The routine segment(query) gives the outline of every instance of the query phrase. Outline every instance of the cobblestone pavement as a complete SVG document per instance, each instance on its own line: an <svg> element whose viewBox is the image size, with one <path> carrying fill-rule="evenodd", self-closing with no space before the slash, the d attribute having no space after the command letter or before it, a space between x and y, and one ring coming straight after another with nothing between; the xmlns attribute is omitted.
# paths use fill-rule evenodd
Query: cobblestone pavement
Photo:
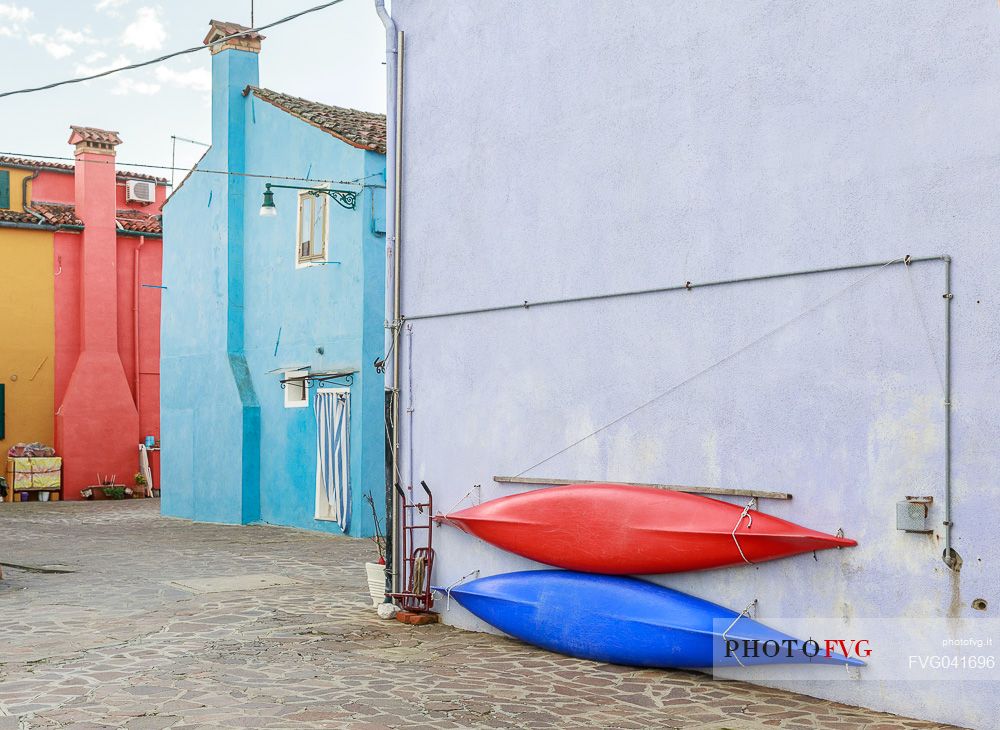
<svg viewBox="0 0 1000 730"><path fill-rule="evenodd" d="M0 505L0 562L7 564L0 587L0 728L329 728L651 728L812 728L884 730L943 727L734 682L716 682L694 673L632 669L565 658L502 637L464 632L443 626L413 627L377 619L366 597L363 563L372 553L371 543L273 527L202 525L159 517L154 501ZM267 573L295 580L290 585L223 592L190 592L168 584L173 581Z"/></svg>

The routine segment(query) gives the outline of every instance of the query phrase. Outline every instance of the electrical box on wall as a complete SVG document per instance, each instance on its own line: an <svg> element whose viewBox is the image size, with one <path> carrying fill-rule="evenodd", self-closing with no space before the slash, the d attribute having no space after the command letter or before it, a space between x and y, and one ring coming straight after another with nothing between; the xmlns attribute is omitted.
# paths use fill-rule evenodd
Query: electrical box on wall
<svg viewBox="0 0 1000 730"><path fill-rule="evenodd" d="M932 496L917 497L907 496L904 501L897 502L896 509L896 529L913 533L929 533L933 531L929 524L929 507L933 500Z"/></svg>

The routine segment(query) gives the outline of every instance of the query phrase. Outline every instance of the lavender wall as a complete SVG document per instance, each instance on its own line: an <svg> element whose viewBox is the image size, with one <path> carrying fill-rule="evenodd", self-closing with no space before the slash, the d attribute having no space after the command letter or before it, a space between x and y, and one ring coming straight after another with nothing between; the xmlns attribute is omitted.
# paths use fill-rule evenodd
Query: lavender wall
<svg viewBox="0 0 1000 730"><path fill-rule="evenodd" d="M728 571L663 577L660 582L737 609L758 597L761 620L808 616L855 618L919 616L993 617L999 604L996 480L1000 430L995 372L1000 346L996 260L1000 62L1000 14L995 3L832 3L529 2L424 3L395 0L394 14L406 37L403 269L403 314L410 315L922 255L954 256L954 541L964 565L956 575L941 562L942 551L944 267L937 262L699 290L412 322L402 340L404 481L427 480L444 509L480 483L484 500L516 491L491 481L494 474L515 474L853 284L848 291L626 420L530 472L529 476L700 484L790 491L793 501L762 503L770 513L831 533L841 526L861 546ZM992 726L1000 701L988 684L867 682L792 683L783 686L835 700L976 727ZM485 575L534 565L444 527L437 533L435 583L446 584L477 568ZM915 493L934 495L932 537L895 530L895 502ZM479 631L488 628L453 603L445 621ZM977 597L990 601L985 615L969 605Z"/></svg>

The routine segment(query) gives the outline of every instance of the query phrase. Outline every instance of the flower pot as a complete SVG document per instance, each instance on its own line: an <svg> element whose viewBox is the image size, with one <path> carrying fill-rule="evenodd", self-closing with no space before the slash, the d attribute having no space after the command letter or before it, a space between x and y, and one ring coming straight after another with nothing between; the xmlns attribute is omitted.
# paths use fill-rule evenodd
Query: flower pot
<svg viewBox="0 0 1000 730"><path fill-rule="evenodd" d="M49 501L50 496L49 492L44 491L40 491L38 495L39 501L45 502Z"/></svg>
<svg viewBox="0 0 1000 730"><path fill-rule="evenodd" d="M377 606L385 601L385 565L375 563L365 562L369 592L372 599L373 606Z"/></svg>

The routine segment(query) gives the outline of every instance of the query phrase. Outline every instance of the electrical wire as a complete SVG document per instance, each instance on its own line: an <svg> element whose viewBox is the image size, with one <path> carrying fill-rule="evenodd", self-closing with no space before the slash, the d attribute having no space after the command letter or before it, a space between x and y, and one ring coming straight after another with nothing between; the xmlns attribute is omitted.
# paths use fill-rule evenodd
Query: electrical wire
<svg viewBox="0 0 1000 730"><path fill-rule="evenodd" d="M304 177L238 172L219 170L181 167L148 163L140 163L120 162L111 160L81 159L64 156L36 155L31 154L0 151L0 157L9 157L28 160L47 160L80 163L113 165L117 167L133 167L162 170L237 176L243 177L331 184L359 184L371 177L383 174L379 172L351 180L327 180Z"/></svg>
<svg viewBox="0 0 1000 730"><path fill-rule="evenodd" d="M85 76L50 83L41 86L4 92L0 92L0 98L16 95L25 94L56 88L61 86L85 82L117 73L140 68L159 63L179 56L196 52L218 45L232 39L241 37L253 32L257 32L280 25L305 15L339 4L342 0L332 0L323 4L309 8L264 25L244 30L219 39L207 45L199 45L170 53L145 61L114 68Z"/></svg>

